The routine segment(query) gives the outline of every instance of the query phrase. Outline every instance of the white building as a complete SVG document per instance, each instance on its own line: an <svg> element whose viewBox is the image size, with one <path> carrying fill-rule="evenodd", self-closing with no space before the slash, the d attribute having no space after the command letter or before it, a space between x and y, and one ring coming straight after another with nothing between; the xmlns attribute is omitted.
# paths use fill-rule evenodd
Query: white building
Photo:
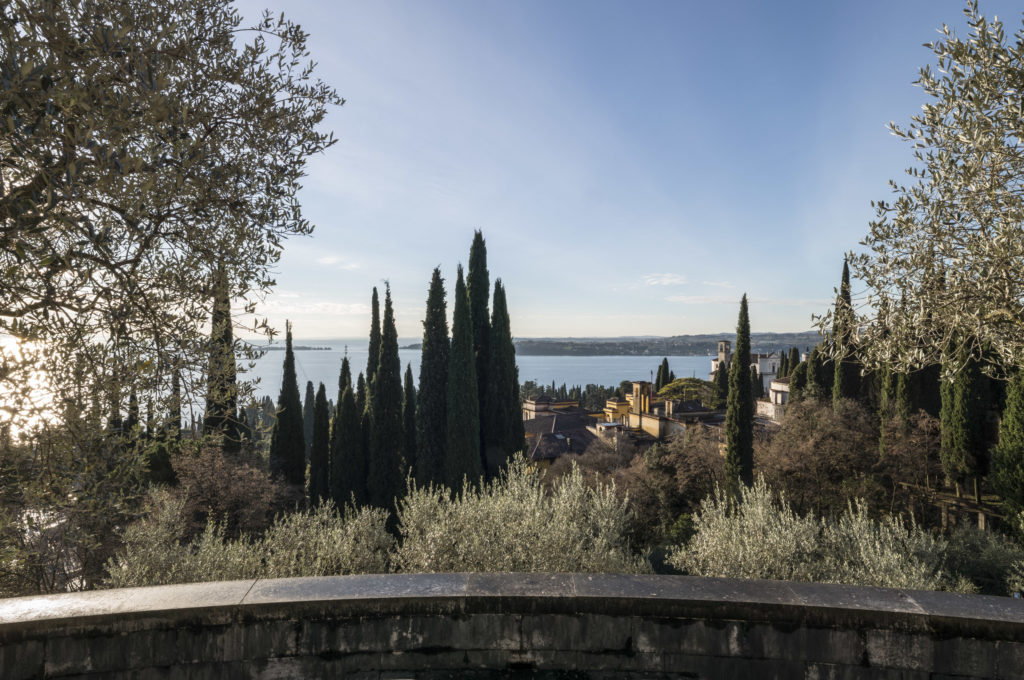
<svg viewBox="0 0 1024 680"><path fill-rule="evenodd" d="M767 394L771 383L777 374L781 356L777 351L769 354L751 353L751 368L756 369L761 379L763 388ZM731 342L727 340L719 340L718 345L718 357L711 359L711 372L709 378L712 382L719 365L724 362L727 371L732 359Z"/></svg>

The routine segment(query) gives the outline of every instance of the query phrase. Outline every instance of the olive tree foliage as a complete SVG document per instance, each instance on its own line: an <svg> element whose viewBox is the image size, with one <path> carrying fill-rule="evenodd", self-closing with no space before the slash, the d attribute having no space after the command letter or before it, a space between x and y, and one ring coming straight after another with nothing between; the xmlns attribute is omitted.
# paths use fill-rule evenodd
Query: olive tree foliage
<svg viewBox="0 0 1024 680"><path fill-rule="evenodd" d="M127 527L124 533L124 547L107 564L108 575L104 583L108 588L222 580L336 575L385 572L393 539L385 527L387 512L376 509L347 507L340 513L329 499L314 509L280 516L261 537L245 535L232 539L227 536L224 524L211 517L203 533L191 543L184 540L189 526L184 515L186 500L159 489L151 494L149 514L146 518Z"/></svg>
<svg viewBox="0 0 1024 680"><path fill-rule="evenodd" d="M521 456L515 456L500 476L479 488L467 483L455 497L446 486L411 487L399 505L398 526L401 540L393 555L393 568L402 572L605 572L634 573L651 571L646 558L633 554L627 536L631 516L627 500L620 500L611 486L589 486L576 466L550 489L546 488L540 471L529 467Z"/></svg>
<svg viewBox="0 0 1024 680"><path fill-rule="evenodd" d="M858 306L859 352L866 363L876 367L888 363L894 370L905 371L942 362L948 375L962 368L961 357L986 353L991 358L986 370L998 376L1010 367L1024 364L1024 245L1020 230L1024 219L1024 104L1020 74L1024 68L1024 28L1008 37L1002 22L982 17L976 0L968 0L964 11L970 35L962 39L944 24L940 38L926 45L935 53L936 64L923 67L916 83L929 97L922 110L906 127L890 123L892 133L912 145L914 162L907 183L890 182L894 198L873 203L877 213L863 242L866 252L849 254L853 275L866 285L867 294ZM831 313L819 321L823 330L832 324Z"/></svg>
<svg viewBox="0 0 1024 680"><path fill-rule="evenodd" d="M248 29L228 0L109 1L13 0L0 7L0 275L0 335L29 340L46 347L46 372L53 395L47 403L67 401L69 384L93 384L116 409L129 382L142 396L167 393L173 367L203 369L204 325L208 320L213 273L221 265L229 275L232 294L249 313L273 283L270 273L287 236L311 233L296 196L307 158L333 144L334 138L318 128L329 105L344 103L334 90L315 78L300 27L268 13ZM9 404L2 418L31 418L30 403ZM5 391L10 378L5 370L0 379ZM5 361L14 365L19 359L8 352Z"/></svg>
<svg viewBox="0 0 1024 680"><path fill-rule="evenodd" d="M871 518L864 504L856 502L835 519L819 519L812 514L800 515L793 511L783 495L775 495L760 477L751 488L740 488L741 498L739 504L720 490L705 500L693 521L696 532L688 544L677 546L668 558L672 565L694 575L739 578L760 578L922 589L944 589L952 585L943 570L945 543L911 523L906 523L898 516L878 521Z"/></svg>

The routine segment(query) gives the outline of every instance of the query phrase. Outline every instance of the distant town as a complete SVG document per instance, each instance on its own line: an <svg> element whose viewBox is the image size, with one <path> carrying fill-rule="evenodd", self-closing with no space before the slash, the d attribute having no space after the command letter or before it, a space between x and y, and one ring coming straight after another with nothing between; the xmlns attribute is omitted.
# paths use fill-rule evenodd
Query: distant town
<svg viewBox="0 0 1024 680"><path fill-rule="evenodd" d="M711 355L717 352L718 341L725 337L731 337L733 333L682 335L667 337L576 338L536 338L516 339L515 344L517 354L536 356L618 356L624 355L647 356L680 356ZM822 341L818 331L806 332L778 333L751 333L752 351L766 354L791 347L796 347L808 350Z"/></svg>

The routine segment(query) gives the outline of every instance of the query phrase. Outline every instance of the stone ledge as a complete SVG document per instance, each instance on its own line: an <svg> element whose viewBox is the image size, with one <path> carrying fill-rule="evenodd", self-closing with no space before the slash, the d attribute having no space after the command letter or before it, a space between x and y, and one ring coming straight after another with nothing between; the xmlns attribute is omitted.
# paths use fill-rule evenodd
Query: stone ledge
<svg viewBox="0 0 1024 680"><path fill-rule="evenodd" d="M231 668L243 675L274 676L272 669L322 669L323 673L411 672L413 678L429 674L517 670L534 674L563 668L590 676L696 672L697 677L719 677L713 669L812 677L910 677L918 672L998 678L1024 676L1024 601L1006 598L822 584L668 576L561 574L401 574L240 581L123 589L0 600L0 677L66 677L122 673L154 678Z"/></svg>

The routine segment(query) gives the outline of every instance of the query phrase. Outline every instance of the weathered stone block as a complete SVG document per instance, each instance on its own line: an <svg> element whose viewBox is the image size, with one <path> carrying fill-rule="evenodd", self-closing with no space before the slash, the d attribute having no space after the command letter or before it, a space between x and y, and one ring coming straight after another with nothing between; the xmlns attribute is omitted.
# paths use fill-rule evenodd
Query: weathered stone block
<svg viewBox="0 0 1024 680"><path fill-rule="evenodd" d="M935 651L935 642L925 635L893 630L867 630L865 636L868 662L871 667L920 670L933 670L932 662Z"/></svg>
<svg viewBox="0 0 1024 680"><path fill-rule="evenodd" d="M39 677L44 670L45 648L43 642L38 640L26 640L19 642L0 646L0 669L4 680L23 680L29 678Z"/></svg>

